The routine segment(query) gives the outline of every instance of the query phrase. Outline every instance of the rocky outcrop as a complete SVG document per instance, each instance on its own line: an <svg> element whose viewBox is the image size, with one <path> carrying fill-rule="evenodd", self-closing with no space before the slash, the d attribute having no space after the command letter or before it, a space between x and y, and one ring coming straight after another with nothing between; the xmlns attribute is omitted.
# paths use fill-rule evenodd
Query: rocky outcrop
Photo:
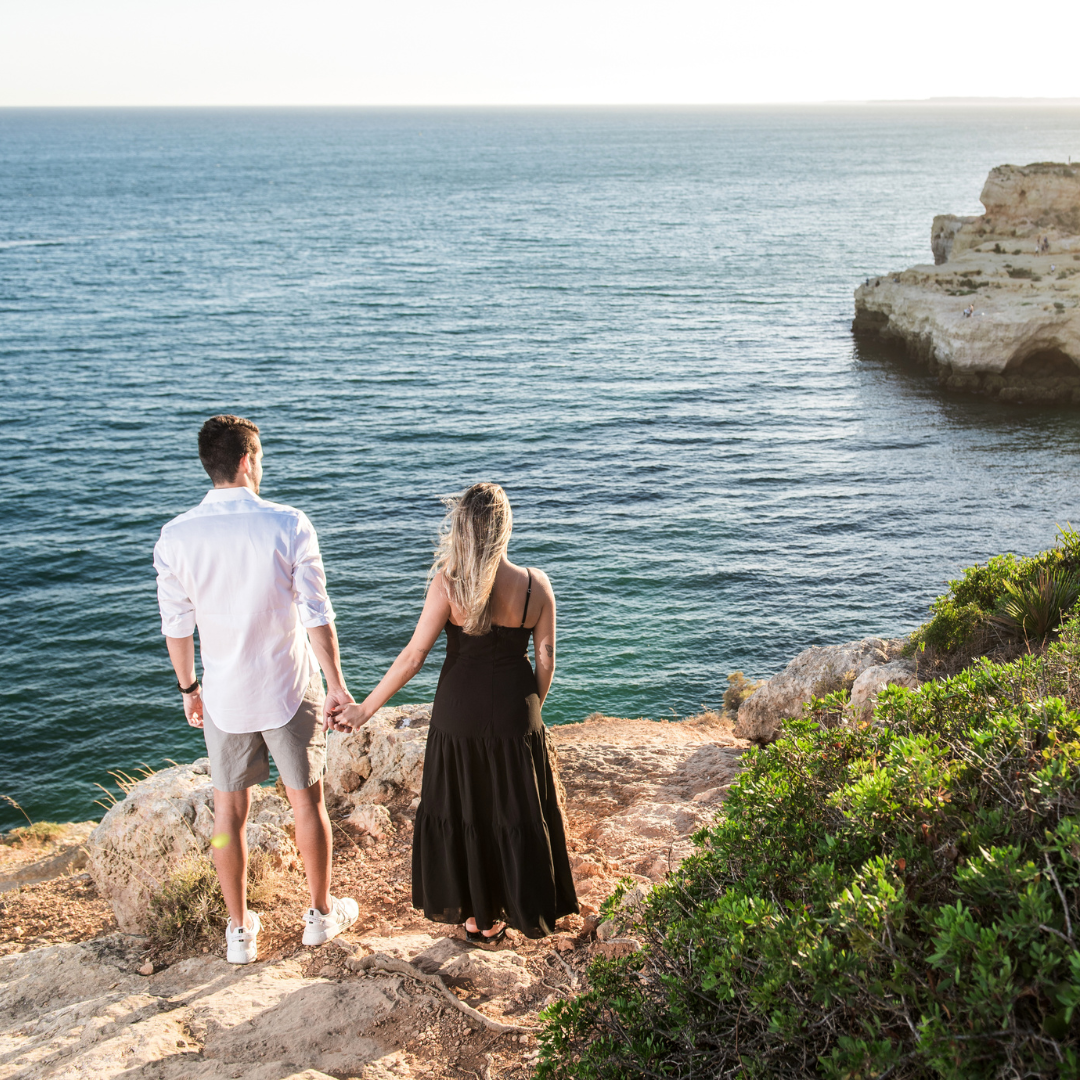
<svg viewBox="0 0 1080 1080"><path fill-rule="evenodd" d="M898 657L903 644L902 639L867 638L863 640L835 646L816 646L803 651L775 676L743 703L738 710L734 733L738 737L761 743L767 743L777 738L784 720L801 717L804 705L812 699L842 689L850 690L864 672L889 663Z"/></svg>
<svg viewBox="0 0 1080 1080"><path fill-rule="evenodd" d="M893 685L914 689L920 685L914 662L906 659L898 659L885 664L867 668L857 677L852 685L849 702L849 708L856 719L864 722L870 719L879 694L886 686Z"/></svg>
<svg viewBox="0 0 1080 1080"><path fill-rule="evenodd" d="M431 714L430 704L380 708L364 726L354 733L327 732L327 770L324 782L328 806L337 809L405 802L419 798L427 731Z"/></svg>
<svg viewBox="0 0 1080 1080"><path fill-rule="evenodd" d="M550 731L565 788L566 819L574 875L585 916L560 919L558 935L532 942L510 930L504 942L489 952L462 941L462 929L426 922L408 903L408 834L422 768L429 707L382 710L364 730L331 738L332 770L327 782L335 805L336 881L344 883L350 871L366 881L378 880L362 904L361 921L335 941L314 950L301 949L298 929L284 928L267 912L259 963L241 968L201 953L156 973L146 939L113 933L82 943L35 947L0 959L0 1078L135 1076L146 1080L324 1080L339 1075L366 1080L503 1075L532 1066L537 1010L582 986L585 967L592 956L627 956L641 945L624 931L617 915L597 932L599 906L615 883L629 874L640 884L624 898L624 911L641 902L653 880L663 877L691 848L690 835L713 817L738 769L746 744L734 739L728 722L712 712L677 723L595 717ZM171 866L209 842L209 791L205 762L159 772L136 786L110 812L92 837L90 857L99 886L130 925ZM283 803L269 789L257 789L253 823L281 830L290 827ZM378 927L361 927L374 908L379 907ZM364 895L355 875L346 894ZM350 833L370 842L359 848L349 843Z"/></svg>
<svg viewBox="0 0 1080 1080"><path fill-rule="evenodd" d="M410 1011L437 1008L434 996L415 991L411 1000L403 993L407 980L398 974L342 980L303 976L299 959L239 968L215 957L194 957L147 977L138 975L142 955L137 941L115 934L89 942L52 946L0 959L0 1077L24 1080L125 1076L170 1080L282 1080L312 1068L319 1075L380 1078L391 1074L376 1072L378 1064L392 1064L395 1046L379 1026L405 1000Z"/></svg>
<svg viewBox="0 0 1080 1080"><path fill-rule="evenodd" d="M84 844L97 825L96 821L63 824L43 842L7 843L0 846L0 894L14 889L51 880L80 871L87 866L88 857Z"/></svg>
<svg viewBox="0 0 1080 1080"><path fill-rule="evenodd" d="M99 894L111 902L119 927L126 932L137 933L145 931L149 897L163 885L175 868L188 858L208 852L213 834L213 793L207 758L196 762L163 770L132 786L124 799L112 807L87 840L88 868ZM299 861L292 837L292 812L287 802L270 789L255 787L247 831L248 850L264 852L283 868L294 868Z"/></svg>
<svg viewBox="0 0 1080 1080"><path fill-rule="evenodd" d="M978 217L937 216L932 224L931 245L936 263L870 278L855 291L855 333L901 343L914 358L927 365L947 389L984 394L1008 402L1080 404L1080 165L1038 164L1024 167L1002 166L992 170L981 195L987 213Z"/></svg>

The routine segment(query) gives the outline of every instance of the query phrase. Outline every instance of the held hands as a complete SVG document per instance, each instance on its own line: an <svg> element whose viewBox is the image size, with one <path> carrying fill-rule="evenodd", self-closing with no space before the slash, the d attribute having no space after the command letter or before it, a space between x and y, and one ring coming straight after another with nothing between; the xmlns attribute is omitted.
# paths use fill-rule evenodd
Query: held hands
<svg viewBox="0 0 1080 1080"><path fill-rule="evenodd" d="M339 688L328 689L324 703L323 710L324 730L333 730L333 714L342 707L353 702L353 697L343 686Z"/></svg>
<svg viewBox="0 0 1080 1080"><path fill-rule="evenodd" d="M326 725L327 729L342 732L352 732L365 724L373 714L372 710L362 703L349 703L334 707L329 712Z"/></svg>

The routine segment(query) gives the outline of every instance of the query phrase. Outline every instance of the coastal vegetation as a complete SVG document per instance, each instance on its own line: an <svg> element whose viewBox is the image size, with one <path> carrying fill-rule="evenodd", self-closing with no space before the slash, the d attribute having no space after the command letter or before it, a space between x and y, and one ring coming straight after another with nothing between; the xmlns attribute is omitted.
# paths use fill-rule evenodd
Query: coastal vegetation
<svg viewBox="0 0 1080 1080"><path fill-rule="evenodd" d="M160 888L151 896L147 932L150 942L160 949L182 951L202 942L215 943L225 930L228 916L222 891L212 862L203 854L189 856L179 864ZM248 904L255 911L273 905L283 884L284 874L266 853L257 850L250 853L248 871Z"/></svg>
<svg viewBox="0 0 1080 1080"><path fill-rule="evenodd" d="M1069 526L1059 530L1056 546L1029 558L1019 558L1011 554L1000 555L964 570L960 578L948 582L949 590L930 605L931 618L912 634L906 652L918 659L920 669L929 673L958 671L980 655L1003 659L1040 647L1057 628L1080 595L1080 535Z"/></svg>
<svg viewBox="0 0 1080 1080"><path fill-rule="evenodd" d="M750 752L715 824L696 834L694 854L635 906L616 893L603 911L643 944L632 956L594 962L584 994L552 1005L546 1013L539 1073L545 1080L613 1080L617 1077L742 1077L903 1078L1080 1077L1080 617L1067 617L1075 592L1080 537L1069 529L1054 549L1028 560L1005 555L966 572L937 603L915 646L966 658L967 667L912 690L892 686L882 691L872 721L856 725L844 711L845 690L814 700L775 744ZM1005 642L1021 653L1007 660L973 655Z"/></svg>

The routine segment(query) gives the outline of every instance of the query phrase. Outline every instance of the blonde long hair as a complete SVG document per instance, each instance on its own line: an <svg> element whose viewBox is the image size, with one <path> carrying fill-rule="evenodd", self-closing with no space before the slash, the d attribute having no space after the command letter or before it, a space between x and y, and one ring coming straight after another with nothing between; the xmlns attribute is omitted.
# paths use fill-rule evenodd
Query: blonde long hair
<svg viewBox="0 0 1080 1080"><path fill-rule="evenodd" d="M504 490L495 483L477 483L459 495L445 499L448 512L443 524L431 572L432 577L441 572L446 583L451 603L464 614L463 630L470 635L483 635L491 630L490 602L497 569L507 548L512 528L512 511Z"/></svg>

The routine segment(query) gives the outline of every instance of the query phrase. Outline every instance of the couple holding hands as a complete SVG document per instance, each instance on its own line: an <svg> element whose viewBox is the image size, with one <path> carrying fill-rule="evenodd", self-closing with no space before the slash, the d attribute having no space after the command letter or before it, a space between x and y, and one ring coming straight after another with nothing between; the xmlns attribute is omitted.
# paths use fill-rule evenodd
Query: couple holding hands
<svg viewBox="0 0 1080 1080"><path fill-rule="evenodd" d="M247 850L245 834L251 787L267 781L272 754L294 812L297 842L311 894L302 943L317 946L344 931L360 914L355 899L331 896L331 829L324 802L325 728L348 733L363 724L419 671L442 630L446 632L447 651L432 710L412 852L412 903L434 922L464 923L469 941L496 942L510 925L531 938L551 933L557 918L578 910L541 709L555 670L555 598L546 574L512 564L506 556L513 518L505 492L496 484L478 483L450 502L424 605L412 638L368 697L356 703L346 687L317 537L305 513L259 497L263 454L256 424L235 415L207 419L199 434L199 456L214 485L199 505L164 525L154 553L162 626L189 724L204 731L214 791L214 859L229 915L226 956L232 964L255 961L260 921L246 906ZM194 632L198 628L203 680L196 678ZM527 653L532 638L535 668Z"/></svg>

